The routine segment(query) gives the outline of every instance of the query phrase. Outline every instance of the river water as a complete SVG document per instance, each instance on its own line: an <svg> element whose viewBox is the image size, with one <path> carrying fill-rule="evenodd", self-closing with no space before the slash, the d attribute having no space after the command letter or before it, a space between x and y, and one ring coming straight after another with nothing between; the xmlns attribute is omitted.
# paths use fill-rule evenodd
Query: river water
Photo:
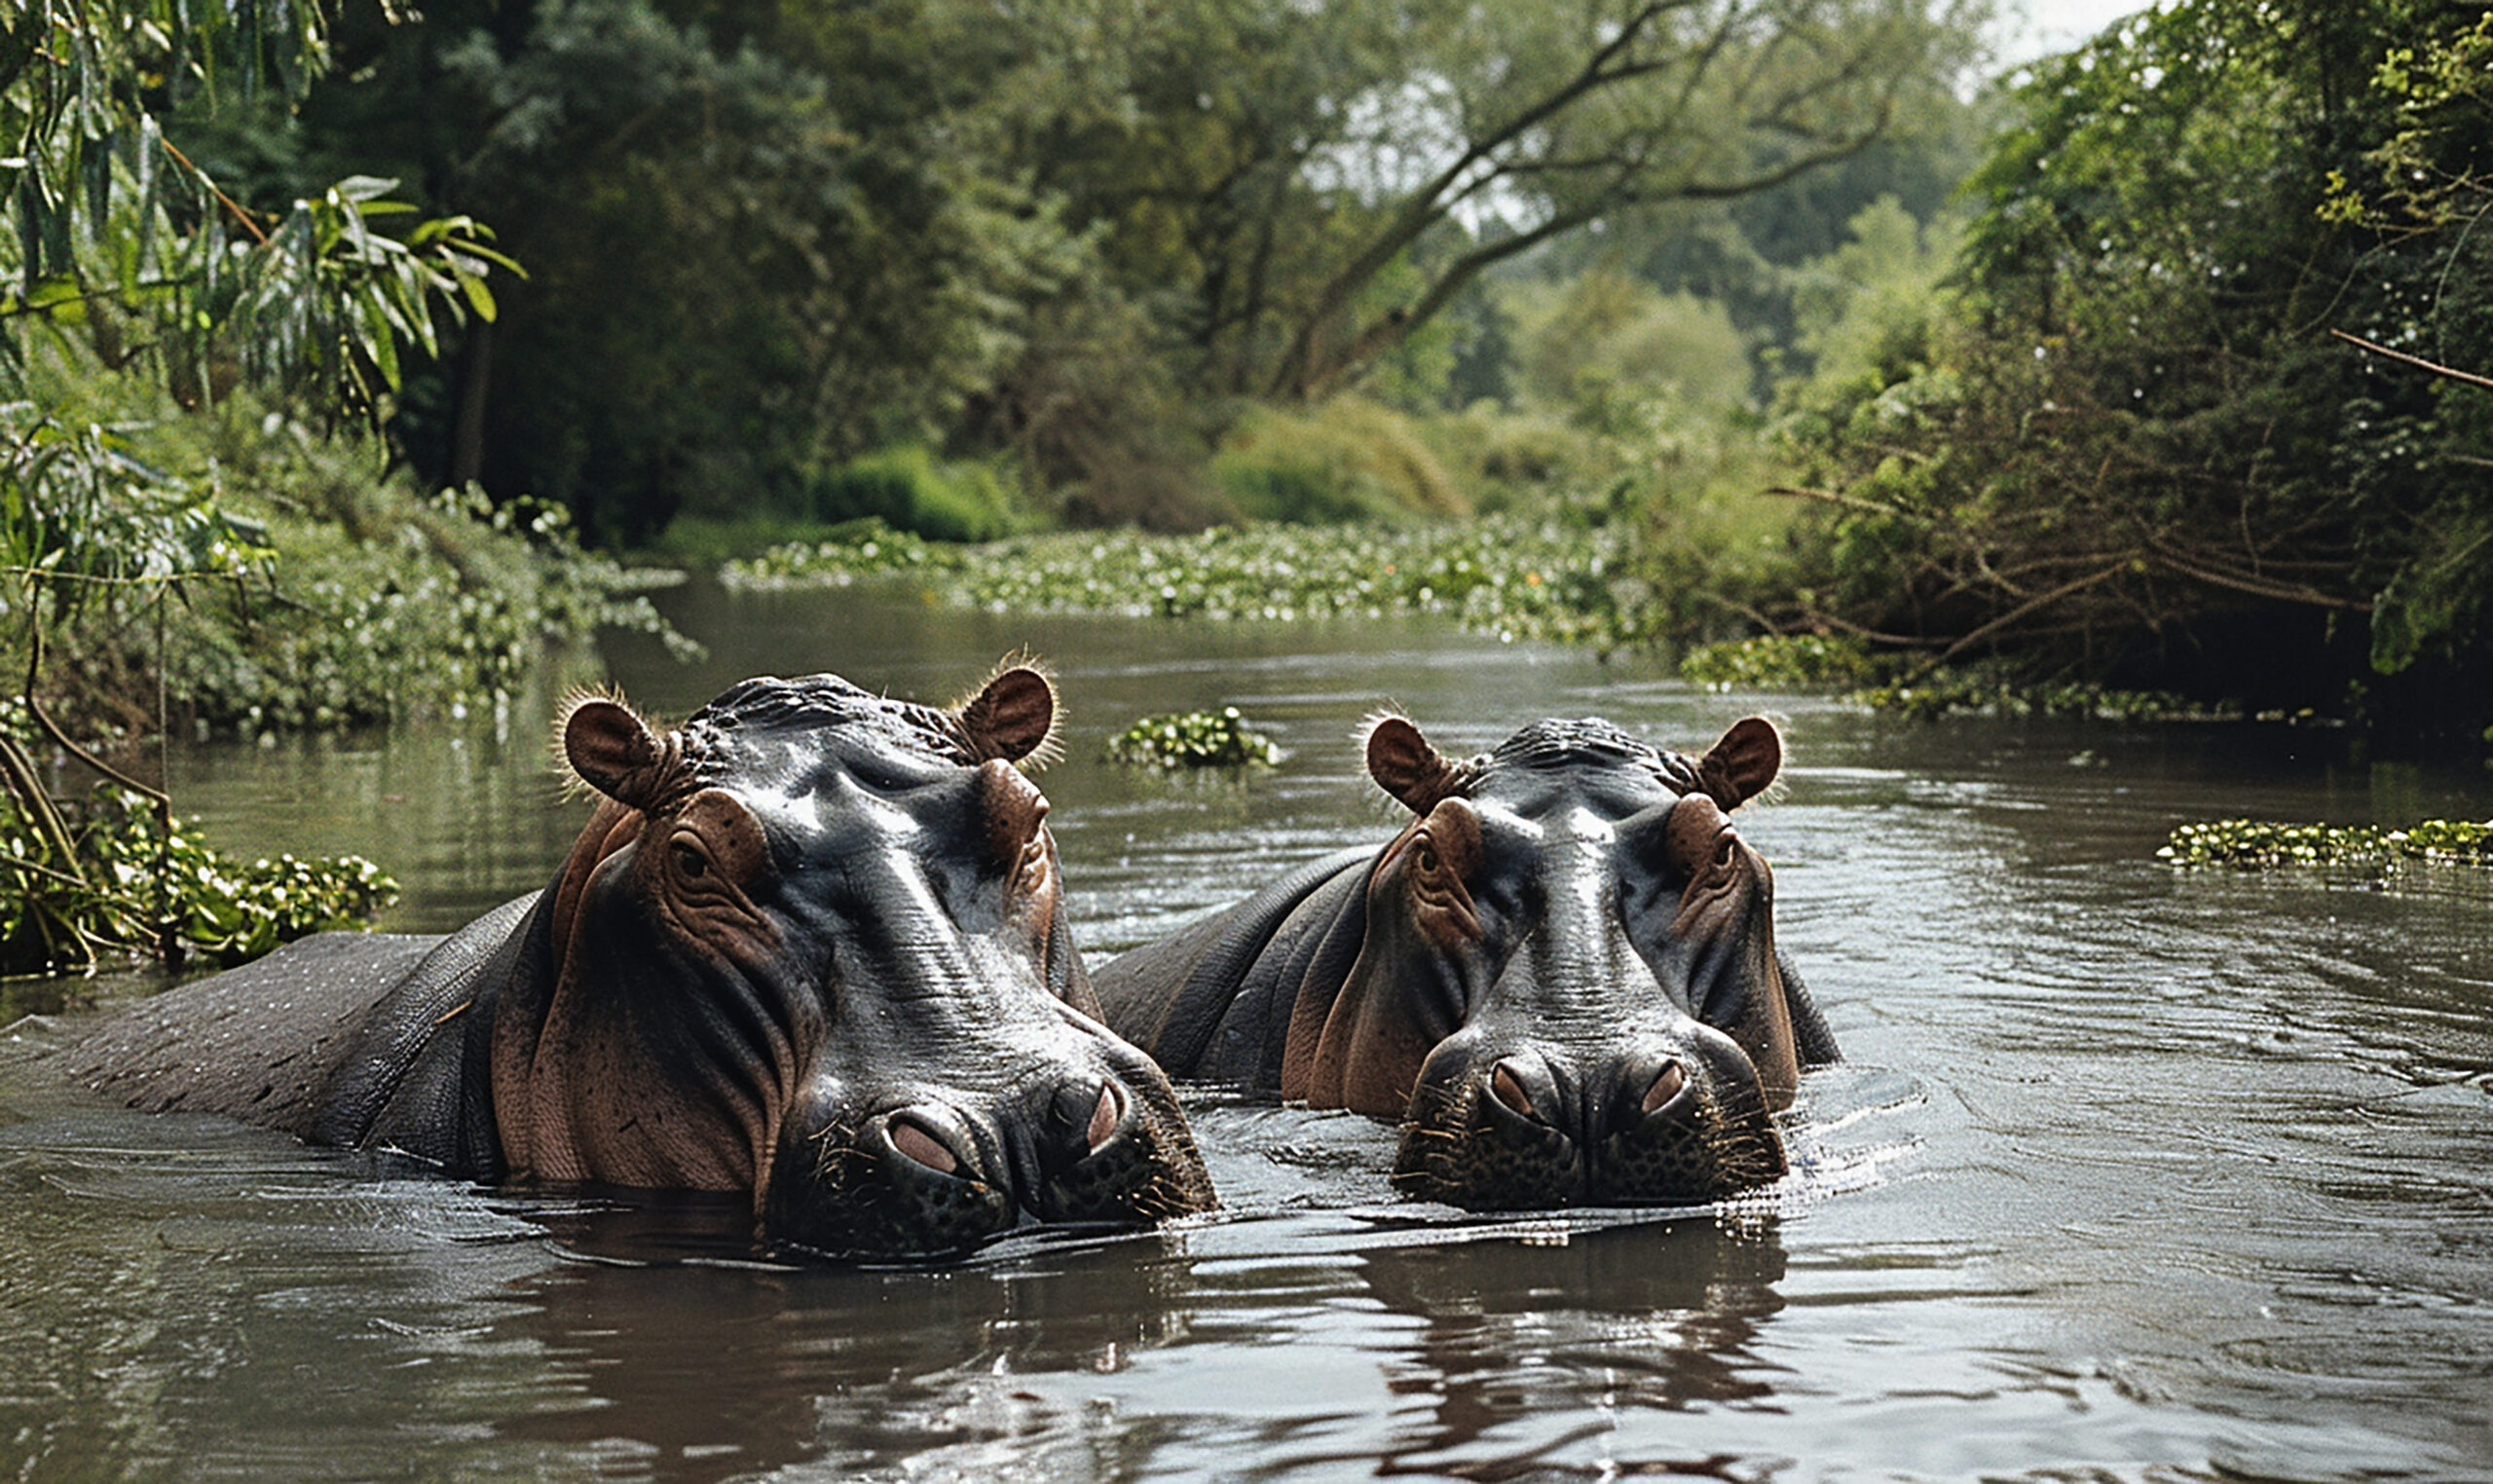
<svg viewBox="0 0 2493 1484"><path fill-rule="evenodd" d="M2493 813L2488 777L2354 762L2333 734L2239 728L1884 723L1820 700L1772 697L1791 755L1781 800L1742 811L1744 832L1776 867L1780 939L1805 972L1850 1060L1805 1083L1787 1186L1725 1210L1485 1220L1393 1198L1390 1132L1358 1118L1189 1098L1226 1209L1163 1231L1106 1240L1019 1239L943 1271L792 1269L748 1261L733 1213L703 1204L569 1198L417 1178L213 1120L129 1115L60 1086L43 1057L61 1022L20 1022L0 1059L0 1470L34 1477L1006 1478L2493 1479L2493 888L2453 872L2369 880L2175 873L2152 855L2174 822L2230 815L2354 822ZM823 670L934 700L971 689L997 655L1030 645L1056 661L1069 708L1068 759L1045 775L1082 940L1096 958L1165 930L1304 858L1388 829L1349 737L1364 712L1397 702L1450 754L1483 748L1537 716L1602 714L1664 745L1697 749L1748 706L1623 665L1411 624L1244 629L943 612L884 592L734 599L695 586L667 599L714 656L692 667L621 644L615 676L638 703L678 717L744 674ZM541 713L401 736L191 749L173 760L176 795L229 849L369 853L409 888L387 926L437 931L546 879L581 814L550 782ZM1281 769L1238 782L1138 779L1098 760L1105 735L1142 712L1236 703L1290 751ZM72 985L68 1020L154 986L128 978Z"/></svg>

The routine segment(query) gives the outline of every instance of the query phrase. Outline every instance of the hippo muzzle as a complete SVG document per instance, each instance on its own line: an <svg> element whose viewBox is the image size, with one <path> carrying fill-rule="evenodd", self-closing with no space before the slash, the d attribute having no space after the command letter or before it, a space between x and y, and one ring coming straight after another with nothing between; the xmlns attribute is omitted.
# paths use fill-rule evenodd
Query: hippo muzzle
<svg viewBox="0 0 2493 1484"><path fill-rule="evenodd" d="M1095 1051L1020 1068L995 1088L857 1087L837 1076L818 1077L804 1089L782 1141L762 1208L764 1228L783 1243L837 1256L949 1255L1027 1224L1128 1224L1203 1209L1210 1193L1172 1093L1157 1068L1129 1049L1103 1043Z"/></svg>
<svg viewBox="0 0 2493 1484"><path fill-rule="evenodd" d="M1475 1209L1698 1204L1777 1180L1787 1169L1781 1138L1746 1055L1724 1033L1682 1016L1666 1027L1590 1047L1499 1034L1493 1026L1472 1026L1440 1044L1425 1063L1414 1093L1395 1166L1395 1182L1410 1192Z"/></svg>

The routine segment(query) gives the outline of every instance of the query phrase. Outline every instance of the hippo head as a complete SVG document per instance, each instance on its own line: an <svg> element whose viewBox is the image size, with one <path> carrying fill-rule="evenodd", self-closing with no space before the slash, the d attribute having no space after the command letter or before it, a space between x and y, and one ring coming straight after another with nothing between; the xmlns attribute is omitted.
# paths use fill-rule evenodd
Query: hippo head
<svg viewBox="0 0 2493 1484"><path fill-rule="evenodd" d="M1312 1100L1403 1121L1396 1178L1407 1191L1480 1209L1705 1201L1776 1180L1787 1167L1772 1113L1790 1105L1801 1060L1772 935L1770 872L1732 828L1728 812L1770 784L1780 767L1780 737L1763 718L1739 721L1700 760L1657 752L1600 720L1538 722L1485 756L1460 764L1439 755L1407 719L1385 717L1368 734L1365 757L1373 780L1410 811L1410 824L1375 859L1365 882L1365 936L1340 993L1328 1007L1304 1001L1290 1027L1283 1079Z"/></svg>
<svg viewBox="0 0 2493 1484"><path fill-rule="evenodd" d="M837 1255L903 1256L952 1252L1027 1219L1139 1222L1210 1206L1209 1182L1166 1078L1146 1057L1103 1028L1070 934L1045 798L1015 765L1044 753L1053 737L1054 688L1038 671L1015 666L952 710L889 700L832 676L746 681L719 696L679 730L657 731L617 701L588 698L570 712L560 740L573 771L604 798L548 897L549 965L528 1013L499 1018L492 1052L494 1111L512 1169L548 1178L749 1193L772 1240Z"/></svg>

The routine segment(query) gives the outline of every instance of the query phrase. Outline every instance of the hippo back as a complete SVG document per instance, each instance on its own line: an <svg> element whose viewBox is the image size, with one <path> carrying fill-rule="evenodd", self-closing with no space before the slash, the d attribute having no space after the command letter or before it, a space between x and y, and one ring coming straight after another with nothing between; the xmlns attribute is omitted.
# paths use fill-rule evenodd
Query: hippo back
<svg viewBox="0 0 2493 1484"><path fill-rule="evenodd" d="M1357 846L1303 865L1233 907L1208 915L1162 940L1132 949L1093 971L1093 986L1110 1027L1149 1051L1171 1075L1225 1083L1268 1096L1283 1094L1283 1064L1292 1007L1306 994L1331 998L1356 959L1364 937L1364 885L1375 851Z"/></svg>
<svg viewBox="0 0 2493 1484"><path fill-rule="evenodd" d="M335 1146L381 1148L422 1160L453 1175L487 1179L502 1173L483 1056L491 1000L518 970L539 894L531 892L449 935L324 933L290 944L250 964L152 997L121 1013L67 1049L69 1073L93 1088L142 1111L217 1113Z"/></svg>

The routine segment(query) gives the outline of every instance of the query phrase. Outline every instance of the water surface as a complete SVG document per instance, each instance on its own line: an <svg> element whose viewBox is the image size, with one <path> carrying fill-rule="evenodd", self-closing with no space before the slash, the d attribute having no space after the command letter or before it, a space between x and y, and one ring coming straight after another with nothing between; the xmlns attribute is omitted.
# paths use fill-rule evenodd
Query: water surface
<svg viewBox="0 0 2493 1484"><path fill-rule="evenodd" d="M2227 815L2354 822L2493 812L2485 777L2351 762L2329 734L1988 723L1920 727L1777 697L1792 759L1780 800L1741 814L1776 872L1779 928L1851 1059L1805 1081L1787 1187L1724 1210L1487 1220L1395 1200L1385 1186L1392 1132L1361 1119L1191 1097L1226 1210L1149 1235L1016 1240L944 1271L794 1270L749 1261L735 1214L700 1201L626 1204L424 1179L226 1123L125 1114L57 1085L40 1058L60 1030L28 1023L0 1068L0 1467L35 1476L813 1478L1556 1478L2486 1479L2493 1467L2493 894L2474 878L2428 873L2401 883L2173 873L2151 857L2173 822ZM735 600L695 588L669 597L715 656L692 668L624 646L616 672L637 702L679 717L738 677L826 669L926 699L970 691L997 656L1028 645L1055 658L1068 702L1067 760L1045 775L1083 942L1097 957L1143 940L1307 857L1390 828L1349 739L1362 714L1397 702L1450 754L1484 748L1535 716L1602 714L1661 744L1697 749L1745 708L1631 666L1407 625L1237 629L950 612L874 593ZM548 877L582 812L549 782L541 717L419 734L192 750L176 759L176 794L230 848L369 853L410 888L391 927L440 931ZM1145 711L1236 703L1290 750L1283 768L1239 783L1136 779L1098 761L1106 734ZM126 979L80 985L81 1002L146 992Z"/></svg>

